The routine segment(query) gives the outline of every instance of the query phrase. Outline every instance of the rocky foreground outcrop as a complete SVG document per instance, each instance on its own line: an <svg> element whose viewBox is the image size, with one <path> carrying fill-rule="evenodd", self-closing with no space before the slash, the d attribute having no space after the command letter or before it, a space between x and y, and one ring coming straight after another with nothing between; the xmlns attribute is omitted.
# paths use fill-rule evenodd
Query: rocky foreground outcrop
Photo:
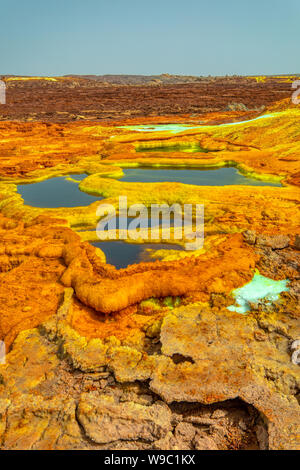
<svg viewBox="0 0 300 470"><path fill-rule="evenodd" d="M199 115L209 112L219 112L225 110L227 106L236 103L242 103L246 109L261 112L264 107L279 99L290 98L291 94L291 83L296 80L297 76L279 77L267 77L261 80L251 77L182 77L178 80L173 76L154 77L150 80L146 77L134 81L125 79L121 80L118 76L96 80L91 77L79 76L75 77L49 77L32 79L24 77L3 77L7 87L6 100L6 105L0 107L0 120L67 122L78 120L88 120L109 121L122 119L167 116L174 118L183 115Z"/></svg>

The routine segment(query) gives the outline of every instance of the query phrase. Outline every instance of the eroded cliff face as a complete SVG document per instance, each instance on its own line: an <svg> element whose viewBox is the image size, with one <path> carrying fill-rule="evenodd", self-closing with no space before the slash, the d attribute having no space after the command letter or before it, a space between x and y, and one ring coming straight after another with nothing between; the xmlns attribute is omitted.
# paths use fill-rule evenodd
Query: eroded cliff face
<svg viewBox="0 0 300 470"><path fill-rule="evenodd" d="M7 346L6 364L0 365L0 440L2 449L63 449L67 448L152 449L243 449L247 448L294 449L299 447L299 365L291 362L291 343L300 337L299 238L299 110L282 102L265 111L273 116L242 124L218 126L212 124L245 118L243 111L205 114L201 120L208 125L179 132L138 132L113 125L100 126L97 122L71 123L40 123L2 122L0 128L2 140L0 164L0 297L1 301L0 336ZM88 242L96 240L97 206L108 202L117 207L119 194L127 196L129 203L203 203L205 207L205 242L203 248L192 253L172 250L161 254L160 261L136 264L120 270L106 263L104 253ZM208 187L169 183L128 183L118 180L127 164L152 165L222 166L230 163L251 176L282 182L283 187L231 186ZM42 209L26 205L17 191L17 184L73 173L88 173L79 188L95 195L95 202L86 207ZM256 268L263 275L276 280L289 279L289 290L270 302L262 300L251 304L246 316L227 309L233 303L232 290L244 285L252 279ZM119 125L148 123L144 120L115 122ZM158 149L176 145L178 150L167 153ZM207 151L185 152L196 144ZM97 195L106 198L97 202Z"/></svg>

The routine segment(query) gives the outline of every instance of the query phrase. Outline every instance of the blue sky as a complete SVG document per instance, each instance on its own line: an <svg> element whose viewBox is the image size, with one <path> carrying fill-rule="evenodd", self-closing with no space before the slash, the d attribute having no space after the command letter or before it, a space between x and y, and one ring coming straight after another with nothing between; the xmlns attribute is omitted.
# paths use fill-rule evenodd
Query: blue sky
<svg viewBox="0 0 300 470"><path fill-rule="evenodd" d="M299 73L300 17L300 0L160 0L13 0L0 0L0 74L33 75L96 74L143 74L147 75L163 73L197 75Z"/></svg>

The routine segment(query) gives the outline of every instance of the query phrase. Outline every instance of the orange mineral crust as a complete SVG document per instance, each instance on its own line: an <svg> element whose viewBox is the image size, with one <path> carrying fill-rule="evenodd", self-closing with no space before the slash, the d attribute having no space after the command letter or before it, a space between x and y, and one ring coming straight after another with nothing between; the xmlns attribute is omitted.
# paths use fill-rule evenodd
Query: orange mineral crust
<svg viewBox="0 0 300 470"><path fill-rule="evenodd" d="M103 127L99 133L98 127L91 124L88 126L82 123L71 123L66 125L40 122L34 123L6 122L0 122L0 134L2 141L0 152L0 177L10 179L17 179L36 176L40 177L44 175L49 177L49 172L53 167L57 167L57 173L61 172L66 174L81 160L89 160L87 157L99 158L98 154L104 139L107 134L107 130Z"/></svg>
<svg viewBox="0 0 300 470"><path fill-rule="evenodd" d="M86 338L99 338L104 339L113 336L119 340L128 342L131 338L134 343L135 336L140 336L141 332L147 328L148 324L153 324L153 321L159 321L163 315L163 308L159 313L149 310L148 315L135 305L115 313L113 316L108 316L88 307L80 302L77 301L73 303L69 313L68 320L69 324L82 336Z"/></svg>

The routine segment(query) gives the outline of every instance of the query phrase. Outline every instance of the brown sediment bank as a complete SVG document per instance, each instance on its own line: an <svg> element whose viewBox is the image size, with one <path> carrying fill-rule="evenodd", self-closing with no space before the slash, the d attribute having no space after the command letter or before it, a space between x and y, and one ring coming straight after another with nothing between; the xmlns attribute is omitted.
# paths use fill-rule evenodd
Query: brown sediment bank
<svg viewBox="0 0 300 470"><path fill-rule="evenodd" d="M182 114L168 114L165 107L153 117L137 106L136 96L149 92L142 87L114 86L115 100L130 88L134 105L130 114L125 116L120 107L131 109L128 102L114 106L109 124L107 114L102 113L102 124L96 121L73 122L68 107L75 95L73 78L45 84L10 81L11 103L22 95L27 99L14 110L10 104L2 116L0 166L0 296L1 303L0 337L7 345L7 363L0 365L0 434L2 449L23 448L52 449L64 448L229 449L261 448L289 449L298 448L299 398L299 367L291 362L291 343L299 337L299 161L300 141L298 108L285 101L274 104L269 81L258 82L253 78L226 82L222 87L231 86L236 102L242 90L249 110L225 111L222 99L208 110L201 107L201 123L208 126L178 132L136 132L118 125L176 123L199 124L199 117L191 116L190 101L197 87L210 87L210 83L192 86L182 102ZM160 261L136 264L120 270L106 263L104 253L87 242L95 241L96 211L98 204L109 202L117 207L119 194L127 195L128 203L203 203L205 207L205 241L203 249L190 254L180 251L161 253ZM233 186L195 186L176 183L130 183L118 180L125 166L219 167L230 164L251 177L282 182L283 187ZM95 202L85 207L38 208L26 205L17 191L17 184L83 172L90 176L80 182L79 189L95 195ZM233 301L231 291L251 280L255 270L272 279L289 279L289 291L270 304L263 301L252 304L247 316L226 309ZM44 118L36 103L30 108L28 97L32 90L44 88L44 100L63 89L67 90L63 101ZM266 105L265 113L273 116L242 124L220 126L216 124L256 117L262 112L253 108ZM77 80L85 91L83 101L95 92L104 93L101 87ZM77 105L82 120L94 115L78 101ZM169 85L159 91L171 98L179 86ZM284 97L291 83L274 79ZM251 82L259 94L251 100L245 91ZM208 151L188 153L182 150L195 146ZM169 153L161 151L166 145L177 149ZM98 202L96 195L106 198Z"/></svg>

